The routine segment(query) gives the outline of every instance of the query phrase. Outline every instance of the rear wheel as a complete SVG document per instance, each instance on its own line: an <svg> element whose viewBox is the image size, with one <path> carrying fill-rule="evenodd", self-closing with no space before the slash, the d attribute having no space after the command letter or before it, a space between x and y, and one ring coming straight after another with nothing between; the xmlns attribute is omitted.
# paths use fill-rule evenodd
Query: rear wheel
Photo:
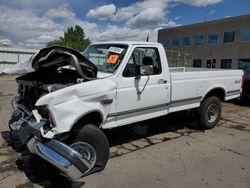
<svg viewBox="0 0 250 188"><path fill-rule="evenodd" d="M90 165L88 170L85 172L84 176L104 169L108 160L109 154L109 144L107 139L103 132L96 126L92 124L88 124L77 130L74 130L73 134L73 138L70 139L70 144L69 142L70 147L77 151L83 156L86 158Z"/></svg>
<svg viewBox="0 0 250 188"><path fill-rule="evenodd" d="M219 98L214 96L213 96L206 98L201 104L201 105L198 110L199 117L200 121L201 128L204 129L211 129L215 127L219 120L221 116L221 109L222 111L221 103Z"/></svg>

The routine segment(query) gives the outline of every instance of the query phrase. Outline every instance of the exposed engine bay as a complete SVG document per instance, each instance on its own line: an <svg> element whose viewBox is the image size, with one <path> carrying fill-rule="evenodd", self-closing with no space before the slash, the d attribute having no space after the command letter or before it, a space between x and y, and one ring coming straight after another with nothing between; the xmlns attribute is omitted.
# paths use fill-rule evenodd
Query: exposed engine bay
<svg viewBox="0 0 250 188"><path fill-rule="evenodd" d="M25 64L27 65L27 63L31 64L31 68L22 72L23 75L16 78L18 85L18 92L20 97L25 103L24 105L30 110L34 109L34 106L37 100L42 96L54 91L79 83L85 82L91 80L96 79L97 71L96 66L92 63L80 53L72 49L58 46L53 47L45 48L41 50L30 58ZM8 72L15 74L15 67ZM20 64L16 66L20 70Z"/></svg>
<svg viewBox="0 0 250 188"><path fill-rule="evenodd" d="M26 106L31 110L34 106L35 102L42 96L46 94L66 87L79 83L86 81L81 77L77 71L70 69L65 68L59 69L54 70L53 69L41 70L18 77L16 80L18 84L18 92L20 97L26 102Z"/></svg>

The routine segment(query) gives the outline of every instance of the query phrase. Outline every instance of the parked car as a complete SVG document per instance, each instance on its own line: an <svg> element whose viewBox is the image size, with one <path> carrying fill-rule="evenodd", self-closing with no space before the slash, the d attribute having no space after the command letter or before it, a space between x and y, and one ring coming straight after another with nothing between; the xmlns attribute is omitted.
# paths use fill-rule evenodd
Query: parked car
<svg viewBox="0 0 250 188"><path fill-rule="evenodd" d="M102 130L122 126L179 111L191 109L197 109L199 117L199 124L202 129L212 129L218 122L221 115L221 101L238 98L241 93L242 70L207 70L196 68L169 68L167 58L163 47L160 43L138 42L106 42L91 44L85 51L83 55L71 49L57 46L42 49L26 62L17 64L4 72L11 74L22 74L17 79L19 96L15 97L13 101L14 110L9 126L11 130L16 130L22 143L27 145L30 152L36 154L56 167L67 177L73 181L81 181L83 177L91 173L104 169L109 155L109 143Z"/></svg>
<svg viewBox="0 0 250 188"><path fill-rule="evenodd" d="M250 95L250 69L246 69L245 71L244 69L244 78L242 90L242 97L243 99L247 99Z"/></svg>

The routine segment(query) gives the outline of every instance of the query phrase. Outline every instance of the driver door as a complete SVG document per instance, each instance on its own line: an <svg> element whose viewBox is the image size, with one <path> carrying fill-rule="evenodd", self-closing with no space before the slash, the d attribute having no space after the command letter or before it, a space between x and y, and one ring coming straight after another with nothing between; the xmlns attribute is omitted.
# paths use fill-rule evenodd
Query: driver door
<svg viewBox="0 0 250 188"><path fill-rule="evenodd" d="M170 99L170 95L169 90L170 82L164 74L162 70L159 53L157 48L149 47L135 47L125 68L122 75L119 77L117 87L117 124L122 125L131 123L163 115L166 113L169 103ZM140 75L140 65L148 66L153 66L153 73L150 75Z"/></svg>

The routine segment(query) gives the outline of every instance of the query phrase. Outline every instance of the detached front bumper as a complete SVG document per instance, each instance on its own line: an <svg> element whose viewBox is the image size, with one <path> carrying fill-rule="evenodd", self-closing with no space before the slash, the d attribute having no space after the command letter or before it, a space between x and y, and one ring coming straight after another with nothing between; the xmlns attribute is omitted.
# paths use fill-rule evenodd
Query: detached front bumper
<svg viewBox="0 0 250 188"><path fill-rule="evenodd" d="M61 171L63 175L70 179L72 181L81 181L81 177L82 177L89 171L91 166L87 160L78 152L62 142L56 139L47 139L42 136L41 129L43 133L48 126L49 121L45 119L42 119L38 122L34 114L28 110L25 106L18 102L18 100L13 100L15 110L12 115L9 126L12 131L16 131L19 139L22 144L26 144L30 152L37 155L45 160L54 166Z"/></svg>

